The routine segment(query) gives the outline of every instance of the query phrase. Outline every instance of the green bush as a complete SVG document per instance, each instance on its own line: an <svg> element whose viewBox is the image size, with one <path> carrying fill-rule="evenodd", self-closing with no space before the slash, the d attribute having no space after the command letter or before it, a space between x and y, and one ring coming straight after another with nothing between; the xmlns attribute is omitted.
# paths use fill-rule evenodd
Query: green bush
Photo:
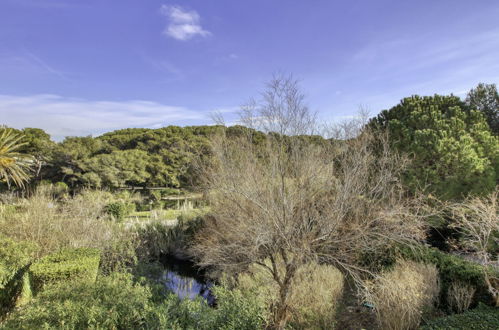
<svg viewBox="0 0 499 330"><path fill-rule="evenodd" d="M31 266L29 271L33 289L35 293L39 293L44 286L61 281L66 281L81 280L90 282L94 282L97 275L100 259L100 250L91 248L75 248L71 249L64 249L54 254L49 255L42 258Z"/></svg>
<svg viewBox="0 0 499 330"><path fill-rule="evenodd" d="M476 308L461 314L456 314L441 318L436 319L430 322L426 325L420 328L422 330L465 330L495 330L499 329L499 308L490 307L481 304Z"/></svg>
<svg viewBox="0 0 499 330"><path fill-rule="evenodd" d="M118 221L121 221L132 212L135 210L135 204L131 203L115 202L111 203L109 203L105 208L106 213L110 215L115 219Z"/></svg>
<svg viewBox="0 0 499 330"><path fill-rule="evenodd" d="M217 300L217 307L213 308L208 305L205 300L201 299L192 300L186 299L182 300L173 295L169 295L157 309L158 320L161 315L164 319L161 323L163 328L174 329L193 329L210 330L214 329L229 330L235 329L242 330L253 330L265 328L265 308L255 296L244 294L238 290L230 290L223 287L215 287L214 290Z"/></svg>
<svg viewBox="0 0 499 330"><path fill-rule="evenodd" d="M24 301L30 298L31 294L29 279L26 275L26 270L33 260L38 248L34 243L26 242L17 242L7 237L0 235L0 315L8 311L16 302L20 300Z"/></svg>
<svg viewBox="0 0 499 330"><path fill-rule="evenodd" d="M115 273L109 276L99 278L95 283L83 282L72 283L62 282L48 287L35 298L32 303L12 313L3 325L6 329L85 329L89 328L98 329L130 329L147 328L147 323L160 325L160 320L154 320L154 307L150 302L151 293L147 287L134 283L130 275Z"/></svg>
<svg viewBox="0 0 499 330"><path fill-rule="evenodd" d="M99 277L95 283L81 282L74 283L62 282L49 287L38 295L31 304L17 310L0 326L7 329L178 329L238 329L245 330L262 329L264 324L263 310L252 297L243 296L240 291L233 291L223 288L215 289L218 304L216 308L212 308L203 299L191 300L187 299L183 300L172 294L160 298L154 297L151 289L141 283L134 282L130 274L114 273L109 276Z"/></svg>

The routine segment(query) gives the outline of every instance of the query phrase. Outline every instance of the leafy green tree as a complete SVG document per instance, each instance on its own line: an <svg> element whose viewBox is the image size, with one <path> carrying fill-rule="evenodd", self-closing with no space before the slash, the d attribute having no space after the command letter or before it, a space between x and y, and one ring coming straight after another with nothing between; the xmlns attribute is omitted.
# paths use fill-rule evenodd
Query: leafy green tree
<svg viewBox="0 0 499 330"><path fill-rule="evenodd" d="M492 191L496 184L499 172L498 164L499 160L499 139L492 135L483 115L480 111L467 110L466 106L457 96L444 96L436 95L429 97L413 96L402 100L398 105L388 110L384 110L375 118L371 120L370 125L375 128L388 130L392 147L412 157L412 163L405 175L405 182L413 190L426 189L445 199L460 198L468 194L482 194Z"/></svg>
<svg viewBox="0 0 499 330"><path fill-rule="evenodd" d="M480 111L484 114L493 134L497 136L499 135L499 94L497 88L495 84L487 84L481 83L475 88L471 89L467 95L466 99L466 103L471 109Z"/></svg>
<svg viewBox="0 0 499 330"><path fill-rule="evenodd" d="M84 173L81 177L81 181L85 185L91 186L99 188L102 186L116 188L131 185L133 186L142 185L149 179L150 175L146 170L149 163L149 156L146 151L131 149L133 150L115 151L109 154L100 154L86 160L82 161L80 165ZM93 175L94 172L97 176Z"/></svg>
<svg viewBox="0 0 499 330"><path fill-rule="evenodd" d="M51 166L53 161L53 154L55 150L56 144L44 130L37 128L24 128L22 131L25 143L19 150L20 152L28 154L33 157L34 165L34 178L43 179L46 175L50 176L47 166Z"/></svg>

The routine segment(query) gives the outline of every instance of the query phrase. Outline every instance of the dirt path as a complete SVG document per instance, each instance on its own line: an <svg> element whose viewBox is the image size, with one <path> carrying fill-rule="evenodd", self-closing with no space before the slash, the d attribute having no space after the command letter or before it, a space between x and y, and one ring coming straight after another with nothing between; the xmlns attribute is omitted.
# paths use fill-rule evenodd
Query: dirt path
<svg viewBox="0 0 499 330"><path fill-rule="evenodd" d="M343 296L341 300L337 315L338 322L335 329L348 330L358 330L362 329L369 330L376 330L380 329L377 323L375 314L373 310L367 307L362 306L362 302L357 298L355 289L353 288L351 284L346 284Z"/></svg>

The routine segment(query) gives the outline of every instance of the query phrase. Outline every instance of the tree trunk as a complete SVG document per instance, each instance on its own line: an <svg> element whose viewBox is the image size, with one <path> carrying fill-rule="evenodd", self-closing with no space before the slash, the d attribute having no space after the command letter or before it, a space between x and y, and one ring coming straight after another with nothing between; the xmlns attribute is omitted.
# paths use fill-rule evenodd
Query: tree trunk
<svg viewBox="0 0 499 330"><path fill-rule="evenodd" d="M287 302L289 293L289 283L284 283L280 286L279 295L279 300L276 307L274 311L273 324L270 329L280 330L285 329L287 322L289 318L289 310Z"/></svg>

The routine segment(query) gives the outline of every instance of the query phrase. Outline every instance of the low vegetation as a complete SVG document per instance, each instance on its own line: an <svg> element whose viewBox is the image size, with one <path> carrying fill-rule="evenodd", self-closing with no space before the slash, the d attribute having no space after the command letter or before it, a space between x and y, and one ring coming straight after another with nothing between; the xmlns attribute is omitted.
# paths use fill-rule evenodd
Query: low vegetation
<svg viewBox="0 0 499 330"><path fill-rule="evenodd" d="M497 90L494 85L480 85L463 101L454 96L409 97L370 120L359 120L323 127L307 107L297 82L291 77L276 76L259 99L242 108L240 126L167 127L159 129L128 129L107 133L98 137L69 137L57 144L41 129L27 128L21 131L0 127L0 327L10 329L332 329L350 325L344 314L357 318L349 321L366 329L499 329L499 272L498 268L499 242L498 212L499 138L497 134ZM156 273L164 256L191 260L215 284L210 289L216 301L181 299L169 291Z"/></svg>
<svg viewBox="0 0 499 330"><path fill-rule="evenodd" d="M422 320L428 317L436 306L440 292L440 288L438 272L435 266L431 264L422 264L409 261L398 261L392 269L380 275L373 281L368 289L367 300L373 304L383 329L397 330L408 329L416 329Z"/></svg>

